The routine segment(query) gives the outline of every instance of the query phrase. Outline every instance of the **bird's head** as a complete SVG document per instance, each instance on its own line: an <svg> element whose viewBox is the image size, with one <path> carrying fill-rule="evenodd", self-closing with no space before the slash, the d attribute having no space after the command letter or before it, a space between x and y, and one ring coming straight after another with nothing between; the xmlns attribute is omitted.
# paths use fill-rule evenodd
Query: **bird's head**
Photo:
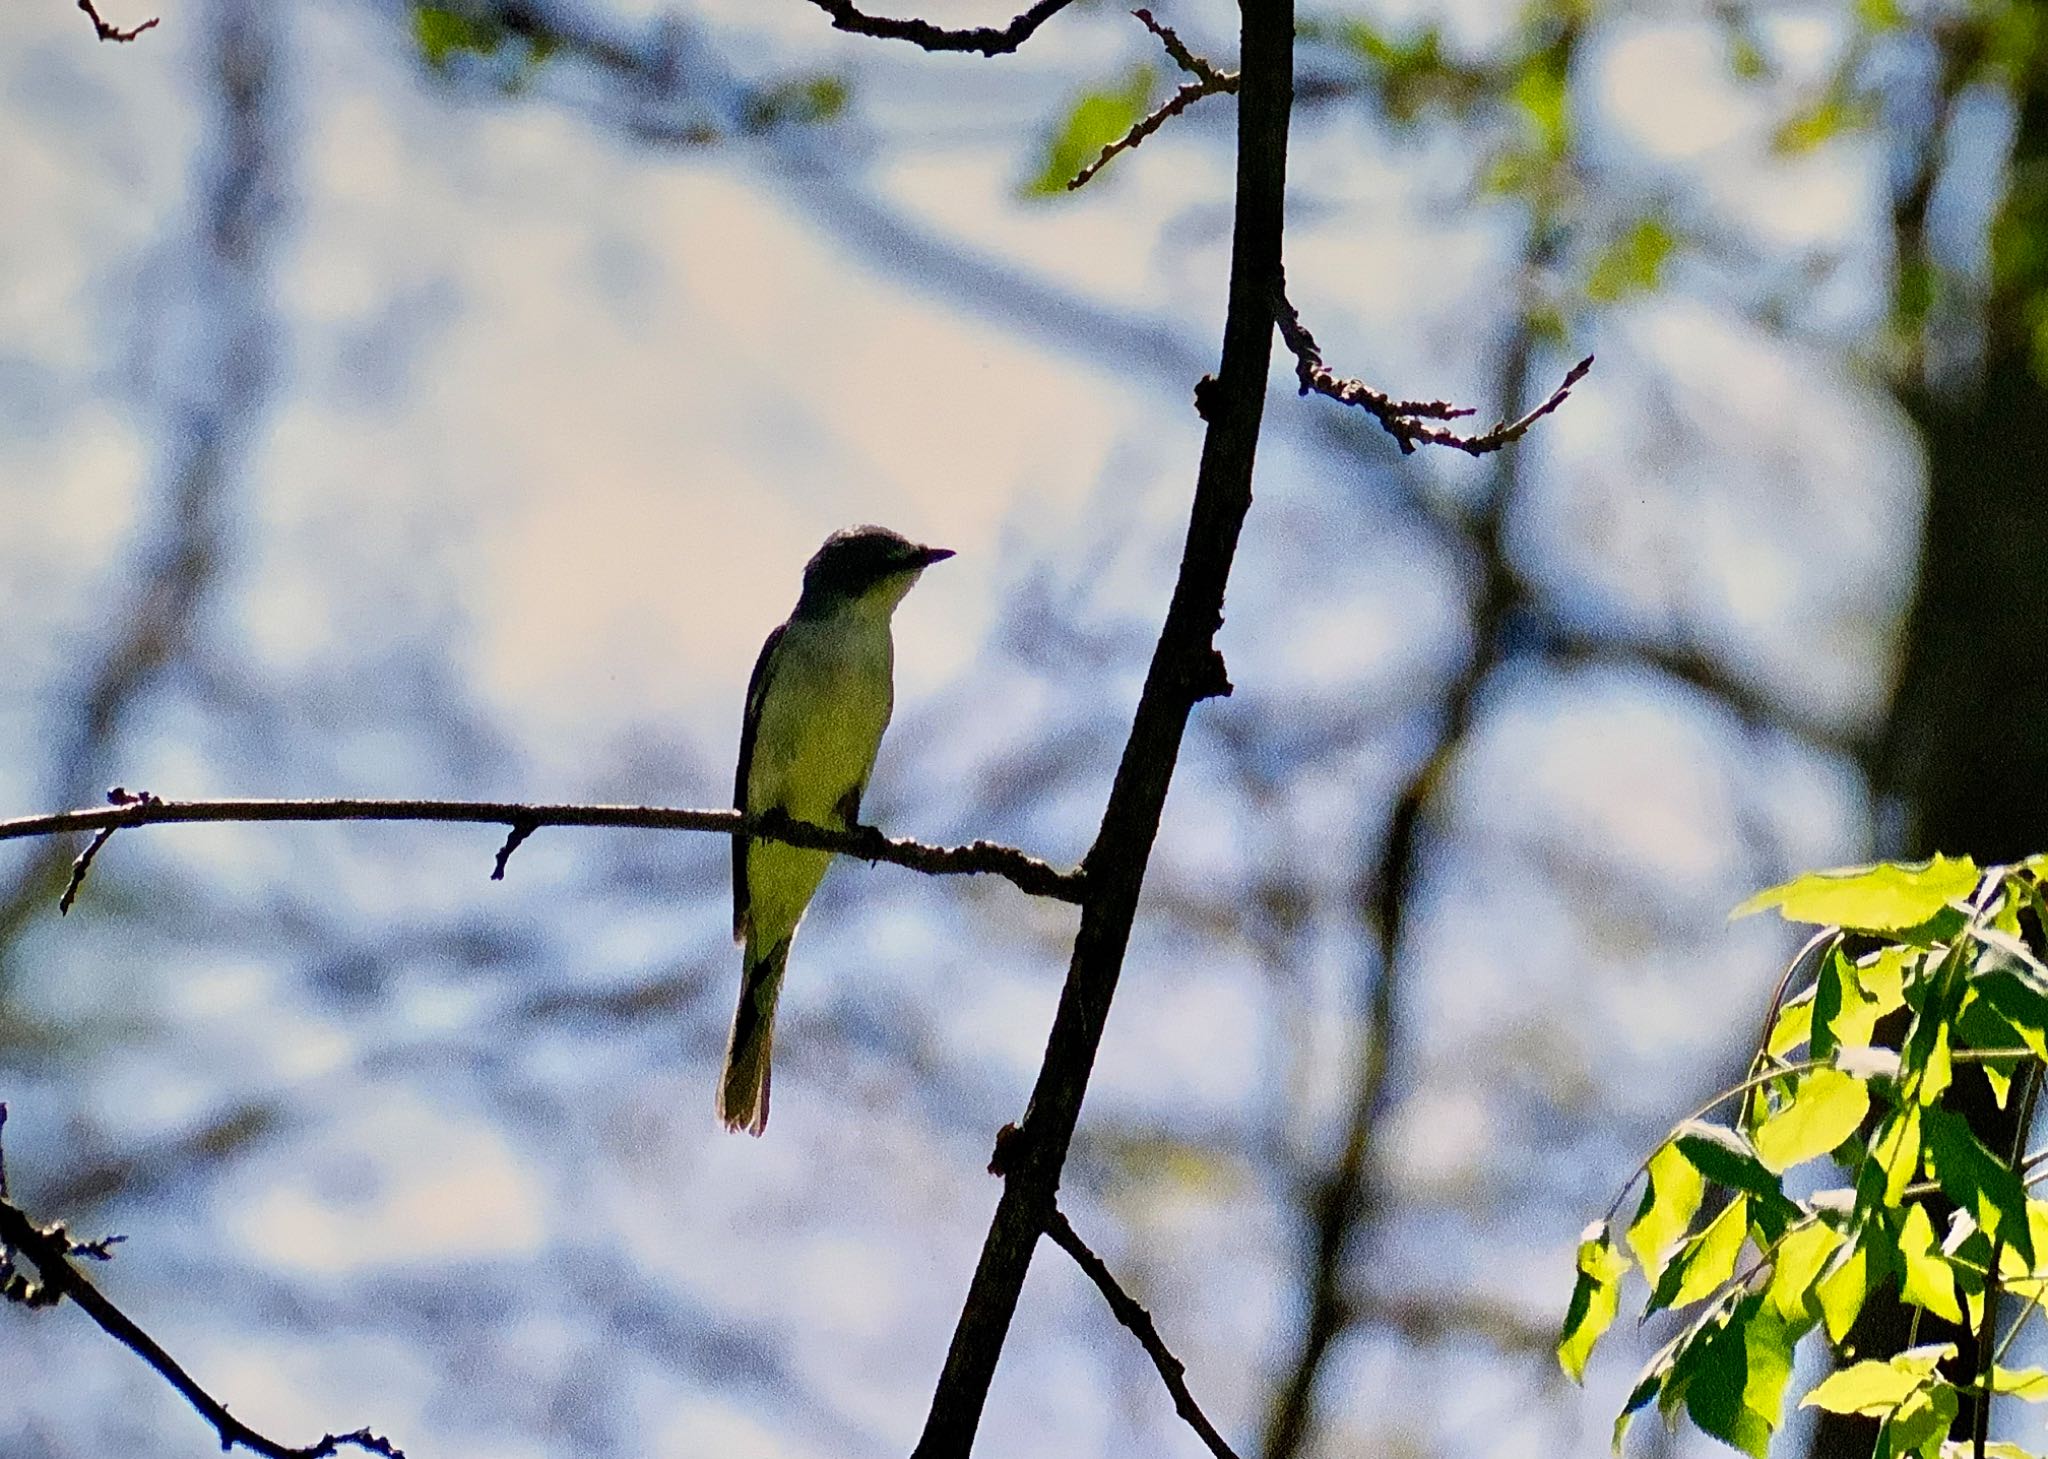
<svg viewBox="0 0 2048 1459"><path fill-rule="evenodd" d="M954 555L953 550L920 545L889 529L869 524L841 530L828 537L806 566L799 612L807 606L817 611L832 603L871 603L886 610L893 608L926 567Z"/></svg>

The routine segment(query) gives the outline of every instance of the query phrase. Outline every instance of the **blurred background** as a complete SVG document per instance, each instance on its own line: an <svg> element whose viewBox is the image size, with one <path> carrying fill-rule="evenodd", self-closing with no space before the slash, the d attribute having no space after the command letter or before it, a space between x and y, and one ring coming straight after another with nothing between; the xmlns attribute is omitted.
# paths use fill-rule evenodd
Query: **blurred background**
<svg viewBox="0 0 2048 1459"><path fill-rule="evenodd" d="M1292 295L1339 373L1512 415L1590 350L1600 362L1567 407L1502 456L1400 455L1362 415L1295 394L1282 358L1222 641L1237 692L1196 710L1064 1194L1073 1221L1154 1315L1209 1413L1247 1457L1598 1454L1635 1366L1614 1340L1580 1394L1549 1356L1578 1234L1667 1127L1741 1066L1791 934L1725 910L1796 868L1939 848L1999 859L2048 844L2048 540L2041 503L2048 350L2048 30L2035 3L1337 3L1303 7L1287 256ZM1082 0L1013 56L984 61L841 35L801 0L111 3L110 23L163 22L130 45L101 44L69 0L11 0L0 12L0 816L94 804L113 782L166 795L390 795L725 804L747 669L827 531L870 520L955 549L897 616L899 712L864 809L894 834L1007 840L1067 865L1088 847L1172 580L1201 437L1189 395L1221 337L1234 103L1209 98L1071 196L1063 178L1177 82L1156 42L1117 5ZM991 883L853 865L828 878L792 961L769 1136L724 1136L711 1097L736 982L724 844L709 836L543 830L490 882L497 830L433 825L156 828L115 838L68 918L55 911L73 845L0 845L0 1075L13 1193L31 1213L129 1236L104 1285L242 1418L289 1444L368 1423L423 1459L892 1455L914 1442L998 1189L983 1170L995 1129L1021 1112L1064 972L1073 912ZM1063 1255L1035 1263L976 1452L1000 1456L1198 1453L1141 1351ZM74 1311L6 1308L0 1450L9 1459L213 1452L202 1421ZM1224 0L1158 7L1197 52L1231 65L1236 13ZM930 0L939 23L1002 23L989 4ZM1712 1447L1639 1424L1643 1452Z"/></svg>

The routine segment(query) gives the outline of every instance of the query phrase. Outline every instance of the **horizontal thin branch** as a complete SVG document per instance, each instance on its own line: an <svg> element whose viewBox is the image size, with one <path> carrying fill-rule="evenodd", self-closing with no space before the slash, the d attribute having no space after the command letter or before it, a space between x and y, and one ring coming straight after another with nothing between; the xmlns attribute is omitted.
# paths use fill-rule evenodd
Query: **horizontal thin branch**
<svg viewBox="0 0 2048 1459"><path fill-rule="evenodd" d="M1275 316L1282 338L1296 358L1300 394L1317 393L1370 412L1394 439L1404 454L1413 453L1418 443L1439 445L1477 456L1494 452L1520 439L1538 420L1559 408L1595 361L1590 354L1572 367L1549 397L1515 420L1499 422L1482 434L1466 435L1427 422L1469 417L1474 411L1443 401L1399 401L1357 379L1339 377L1326 367L1316 342L1285 295L1284 286L1275 290Z"/></svg>
<svg viewBox="0 0 2048 1459"><path fill-rule="evenodd" d="M848 0L810 0L830 16L834 28L866 36L907 41L929 51L978 52L988 57L1016 51L1044 22L1068 6L1073 0L1040 0L1003 27L983 27L949 30L916 18L892 18L867 15Z"/></svg>
<svg viewBox="0 0 2048 1459"><path fill-rule="evenodd" d="M1234 1452L1216 1430L1192 1396L1186 1384L1184 1364L1166 1347L1146 1309L1126 1293L1101 1259L1080 1238L1064 1214L1055 1206L1046 1221L1046 1234L1075 1260L1078 1266L1101 1291L1119 1322L1134 1333L1157 1369L1174 1402L1177 1413L1194 1429L1217 1459L1238 1459Z"/></svg>
<svg viewBox="0 0 2048 1459"><path fill-rule="evenodd" d="M104 20L98 12L92 0L77 0L78 8L91 19L98 39L103 42L129 43L133 41L144 32L160 24L160 19L153 17L130 29L122 29Z"/></svg>
<svg viewBox="0 0 2048 1459"><path fill-rule="evenodd" d="M838 830L796 821L776 812L750 819L737 811L587 804L532 804L446 800L370 799L240 799L177 801L149 797L103 808L85 809L0 821L0 841L172 823L334 822L430 822L504 825L511 828L606 827L744 834L793 845L847 854L871 862L886 862L933 875L987 874L1002 877L1032 895L1078 903L1082 897L1083 872L1061 870L1016 848L981 840L962 846L936 846L887 836L871 825Z"/></svg>
<svg viewBox="0 0 2048 1459"><path fill-rule="evenodd" d="M102 1330L142 1358L215 1428L223 1451L239 1446L270 1459L331 1459L344 1445L389 1459L405 1459L401 1449L366 1428L342 1435L326 1434L310 1445L290 1447L268 1438L231 1415L225 1405L208 1393L150 1336L84 1277L71 1258L107 1259L110 1241L79 1243L72 1240L62 1225L41 1226L0 1194L0 1255L10 1267L12 1255L19 1254L35 1266L41 1282L34 1287L18 1279L8 1293L26 1306L48 1306L65 1297L76 1303ZM4 1124L5 1106L0 1104L0 1124Z"/></svg>

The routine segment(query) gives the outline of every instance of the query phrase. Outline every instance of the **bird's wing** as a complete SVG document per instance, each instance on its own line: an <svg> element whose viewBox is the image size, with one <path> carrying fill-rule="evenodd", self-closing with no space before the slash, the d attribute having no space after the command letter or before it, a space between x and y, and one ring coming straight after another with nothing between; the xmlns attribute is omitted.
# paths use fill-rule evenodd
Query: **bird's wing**
<svg viewBox="0 0 2048 1459"><path fill-rule="evenodd" d="M747 811L748 782L761 706L771 675L771 665L786 624L773 630L765 641L751 675L746 696L735 781L734 806L743 813ZM749 909L747 868L750 838L736 834L733 839L733 881L734 937L741 940L745 936Z"/></svg>

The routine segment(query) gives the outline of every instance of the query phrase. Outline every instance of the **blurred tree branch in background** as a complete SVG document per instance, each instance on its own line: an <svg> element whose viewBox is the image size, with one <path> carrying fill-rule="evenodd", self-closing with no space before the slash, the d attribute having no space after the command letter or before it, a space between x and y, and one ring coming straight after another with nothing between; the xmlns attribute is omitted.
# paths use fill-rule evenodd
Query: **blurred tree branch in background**
<svg viewBox="0 0 2048 1459"><path fill-rule="evenodd" d="M124 43L135 41L144 32L159 25L161 19L152 17L131 28L123 29L104 20L95 7L94 0L77 0L78 8L91 19L98 41Z"/></svg>
<svg viewBox="0 0 2048 1459"><path fill-rule="evenodd" d="M328 1434L306 1446L288 1446L268 1438L234 1417L161 1346L84 1276L75 1264L76 1257L108 1262L119 1236L79 1242L60 1224L38 1224L9 1199L4 1149L0 1147L0 1296L31 1308L51 1307L69 1297L101 1330L141 1358L215 1428L223 1452L240 1446L268 1459L329 1459L345 1446L390 1459L406 1459L402 1451L366 1428L340 1435ZM18 1271L15 1258L24 1256L38 1273L33 1281ZM4 1130L8 1107L0 1101L0 1130Z"/></svg>

